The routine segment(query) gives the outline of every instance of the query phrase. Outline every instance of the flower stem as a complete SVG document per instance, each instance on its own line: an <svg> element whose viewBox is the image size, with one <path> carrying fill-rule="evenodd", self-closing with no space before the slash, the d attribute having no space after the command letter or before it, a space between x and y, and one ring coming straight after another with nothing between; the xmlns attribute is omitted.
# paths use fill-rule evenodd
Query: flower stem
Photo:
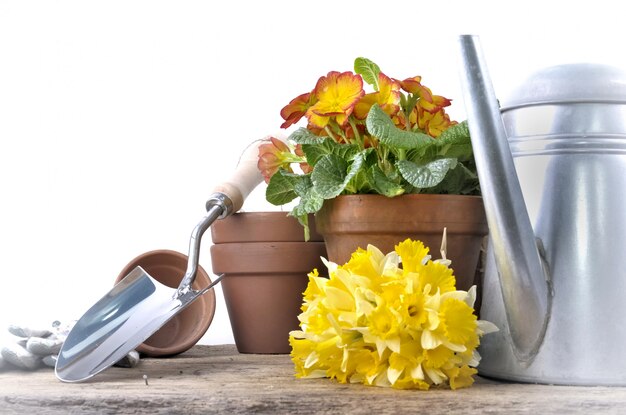
<svg viewBox="0 0 626 415"><path fill-rule="evenodd" d="M304 156L299 156L295 154L291 153L285 153L282 153L284 161L290 163L300 163L307 162L306 157Z"/></svg>
<svg viewBox="0 0 626 415"><path fill-rule="evenodd" d="M364 142L352 117L349 117L349 122L354 134L356 141L361 149L364 149Z"/></svg>
<svg viewBox="0 0 626 415"><path fill-rule="evenodd" d="M408 132L409 131L411 130L410 121L409 115L407 115L406 111L403 110L402 113L404 117L405 121L405 128Z"/></svg>
<svg viewBox="0 0 626 415"><path fill-rule="evenodd" d="M324 127L324 129L329 136L330 137L336 142L340 142L328 126L328 125Z"/></svg>

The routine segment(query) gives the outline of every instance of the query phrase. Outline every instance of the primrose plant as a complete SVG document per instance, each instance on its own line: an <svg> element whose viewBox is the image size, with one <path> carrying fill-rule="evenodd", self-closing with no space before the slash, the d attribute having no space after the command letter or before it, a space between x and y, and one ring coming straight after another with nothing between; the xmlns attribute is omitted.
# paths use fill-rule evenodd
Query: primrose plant
<svg viewBox="0 0 626 415"><path fill-rule="evenodd" d="M444 109L451 105L451 100L432 93L430 89L422 84L420 76L399 80L389 77L371 60L359 57L355 60L354 71L339 72L333 71L320 78L312 90L296 97L281 110L282 128L288 128L302 120L306 120L306 125L295 130L283 141L273 137L260 146L258 166L267 182L266 199L274 205L283 205L300 198L289 214L296 217L305 228L305 239L308 239L308 214L319 212L325 200L348 194L378 194L390 197L413 193L476 195L480 192L467 122L452 121Z"/></svg>

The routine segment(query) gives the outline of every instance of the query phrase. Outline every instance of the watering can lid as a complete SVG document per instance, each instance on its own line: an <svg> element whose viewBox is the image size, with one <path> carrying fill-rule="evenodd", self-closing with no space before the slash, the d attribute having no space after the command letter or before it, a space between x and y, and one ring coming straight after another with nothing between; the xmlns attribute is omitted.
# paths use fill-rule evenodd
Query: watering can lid
<svg viewBox="0 0 626 415"><path fill-rule="evenodd" d="M516 88L508 99L503 101L502 111L523 107L536 105L560 103L595 102L626 103L626 71L620 68L602 64L581 63L577 64L567 64L548 67L537 71L530 75L520 86Z"/></svg>

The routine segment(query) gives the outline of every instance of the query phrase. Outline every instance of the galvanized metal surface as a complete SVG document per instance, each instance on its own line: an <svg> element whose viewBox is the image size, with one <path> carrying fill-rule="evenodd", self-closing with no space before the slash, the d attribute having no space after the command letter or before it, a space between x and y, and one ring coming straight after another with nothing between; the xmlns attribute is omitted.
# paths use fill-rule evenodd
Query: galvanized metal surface
<svg viewBox="0 0 626 415"><path fill-rule="evenodd" d="M475 109L469 116L485 203L490 225L491 242L485 276L481 317L499 325L500 332L485 336L481 348L481 373L505 379L562 384L593 385L626 385L626 361L623 357L623 346L626 342L626 302L622 300L626 287L626 269L623 258L626 247L626 76L621 70L595 65L581 64L550 68L533 76L519 89L527 91L505 103L499 130L489 126L498 121L484 114L483 99L478 92L468 89L468 106ZM461 40L465 61L470 62L475 51L475 37ZM548 272L540 271L536 261L530 269L525 259L533 256L540 251ZM545 334L537 338L538 331L545 323ZM535 237L540 242L538 250L531 245ZM526 348L536 340L536 350ZM503 150L510 145L512 155ZM519 177L519 189L514 185Z"/></svg>

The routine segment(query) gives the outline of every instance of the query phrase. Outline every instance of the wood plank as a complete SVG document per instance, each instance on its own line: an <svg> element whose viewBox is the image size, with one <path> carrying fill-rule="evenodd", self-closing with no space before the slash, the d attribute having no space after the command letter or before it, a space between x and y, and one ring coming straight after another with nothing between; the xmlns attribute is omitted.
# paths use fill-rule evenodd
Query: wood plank
<svg viewBox="0 0 626 415"><path fill-rule="evenodd" d="M326 379L304 380L294 378L292 364L287 355L261 355L239 354L233 345L219 346L197 346L182 355L165 359L144 359L133 369L111 368L83 383L68 384L57 381L51 369L43 369L33 372L0 372L0 414L115 414L122 413L145 414L226 414L262 413L281 414L335 414L410 413L481 414L488 413L529 414L623 413L626 406L626 388L553 386L497 382L479 377L473 387L460 390L402 391L359 385L343 385ZM143 374L148 375L148 386L144 382Z"/></svg>

